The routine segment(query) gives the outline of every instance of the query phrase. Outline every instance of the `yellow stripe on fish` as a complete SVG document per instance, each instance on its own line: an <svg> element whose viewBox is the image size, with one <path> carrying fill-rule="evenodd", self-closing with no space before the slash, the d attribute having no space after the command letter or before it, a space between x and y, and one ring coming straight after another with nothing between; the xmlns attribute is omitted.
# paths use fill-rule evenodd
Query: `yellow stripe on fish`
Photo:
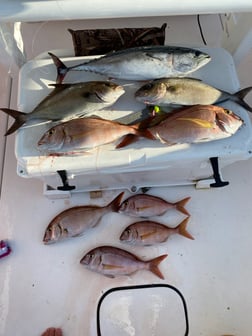
<svg viewBox="0 0 252 336"><path fill-rule="evenodd" d="M116 265L106 264L102 264L104 270L109 270L118 269L122 269L123 267L124 266Z"/></svg>
<svg viewBox="0 0 252 336"><path fill-rule="evenodd" d="M209 122L205 120L196 118L192 118L188 117L189 118L183 117L179 118L177 118L177 120L188 121L190 121L202 127L207 128L212 128L214 125L214 123Z"/></svg>

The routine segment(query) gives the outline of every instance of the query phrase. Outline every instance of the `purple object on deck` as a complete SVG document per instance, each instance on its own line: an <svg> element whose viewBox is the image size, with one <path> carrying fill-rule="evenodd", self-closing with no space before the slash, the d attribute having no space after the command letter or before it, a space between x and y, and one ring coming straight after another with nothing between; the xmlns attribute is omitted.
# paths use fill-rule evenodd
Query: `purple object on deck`
<svg viewBox="0 0 252 336"><path fill-rule="evenodd" d="M7 242L3 240L1 240L0 243L0 258L2 258L10 254L11 253L11 249Z"/></svg>

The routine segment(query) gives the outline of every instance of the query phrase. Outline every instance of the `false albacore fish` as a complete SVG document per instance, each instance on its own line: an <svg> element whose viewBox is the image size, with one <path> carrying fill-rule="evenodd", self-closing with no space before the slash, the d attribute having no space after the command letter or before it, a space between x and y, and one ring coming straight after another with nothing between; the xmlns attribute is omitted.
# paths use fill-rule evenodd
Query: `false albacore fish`
<svg viewBox="0 0 252 336"><path fill-rule="evenodd" d="M102 207L94 205L81 206L77 206L67 209L60 213L51 221L46 229L43 240L44 243L47 244L55 243L62 240L73 237L81 236L89 230L97 225L103 216L110 212L117 212L123 195L123 191L110 203L107 205Z"/></svg>
<svg viewBox="0 0 252 336"><path fill-rule="evenodd" d="M147 130L142 130L138 129L138 124L134 125L125 125L113 121L97 118L86 117L86 118L75 119L62 123L51 128L46 132L38 142L38 149L47 153L53 153L57 154L64 153L74 153L75 152L89 150L98 146L109 143L129 134L146 137L146 138L155 139Z"/></svg>
<svg viewBox="0 0 252 336"><path fill-rule="evenodd" d="M80 263L90 270L105 275L105 276L113 278L117 276L130 275L134 273L139 270L149 270L160 278L165 279L158 267L159 263L167 257L167 254L157 257L151 260L146 261L142 260L133 254L125 250L110 246L102 246L94 249L90 251L81 259Z"/></svg>
<svg viewBox="0 0 252 336"><path fill-rule="evenodd" d="M57 68L57 83L61 83L68 71L89 71L104 75L110 78L114 78L128 80L148 80L157 78L175 76L175 77L184 76L197 70L209 62L211 58L209 55L199 50L184 47L172 46L148 46L144 47L137 47L113 52L92 60L83 63L68 67L56 56L50 52L49 54Z"/></svg>
<svg viewBox="0 0 252 336"><path fill-rule="evenodd" d="M177 105L209 105L226 101L231 100L235 102L251 112L252 112L252 108L244 101L244 97L252 90L252 87L245 88L233 94L220 90L203 82L199 79L187 78L163 78L154 80L144 85L136 91L135 96L137 100L149 105L154 105L163 106L172 104Z"/></svg>
<svg viewBox="0 0 252 336"><path fill-rule="evenodd" d="M35 107L33 111L29 113L25 113L6 108L2 108L0 109L15 119L14 123L10 128L5 135L8 135L14 132L24 124L30 121L43 120L48 120L55 121L66 120L79 117L84 116L114 104L125 91L123 87L114 83L107 81L89 81L91 82L86 82L70 84L51 84L55 87L52 92Z"/></svg>
<svg viewBox="0 0 252 336"><path fill-rule="evenodd" d="M159 197L151 195L145 194L137 194L130 197L123 201L119 208L118 212L131 216L136 217L146 217L159 216L165 214L168 210L172 209L176 209L186 215L190 215L184 207L186 203L190 200L190 197L185 198L175 203L169 202Z"/></svg>
<svg viewBox="0 0 252 336"><path fill-rule="evenodd" d="M165 225L152 221L142 221L134 223L128 226L123 232L120 237L120 241L136 246L146 246L165 242L171 235L175 234L179 234L185 237L193 240L194 239L191 235L186 229L188 221L188 217L182 221L178 226L174 228L170 228Z"/></svg>

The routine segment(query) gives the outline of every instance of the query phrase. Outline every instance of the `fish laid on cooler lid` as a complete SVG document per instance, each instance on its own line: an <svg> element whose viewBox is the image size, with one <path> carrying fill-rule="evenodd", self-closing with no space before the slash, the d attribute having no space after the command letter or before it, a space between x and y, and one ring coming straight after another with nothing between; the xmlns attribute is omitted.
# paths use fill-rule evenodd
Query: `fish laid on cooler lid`
<svg viewBox="0 0 252 336"><path fill-rule="evenodd" d="M33 125L42 120L59 121L81 117L89 115L96 111L101 110L114 104L125 91L123 87L112 82L108 81L88 81L90 82L85 82L70 84L52 84L54 87L53 91L46 97L29 113L25 113L6 108L1 108L1 110L15 119L15 121L6 133L5 135L8 135L14 132L24 124L33 121Z"/></svg>
<svg viewBox="0 0 252 336"><path fill-rule="evenodd" d="M176 46L146 46L144 47L135 47L109 53L104 56L99 57L80 64L67 67L56 55L49 53L53 60L53 61L57 68L57 77L56 82L61 83L68 71L88 71L97 73L112 78L127 80L148 80L157 78L175 76L175 77L184 76L197 70L208 63L212 58L206 53L196 49Z"/></svg>
<svg viewBox="0 0 252 336"><path fill-rule="evenodd" d="M156 79L145 84L136 91L135 96L137 101L150 105L166 106L171 104L178 105L209 105L223 102L229 100L233 101L240 105L252 113L252 108L244 101L244 97L252 90L252 87L245 88L237 92L232 94L216 88L210 85L209 85L198 79L190 78L184 78L166 78Z"/></svg>

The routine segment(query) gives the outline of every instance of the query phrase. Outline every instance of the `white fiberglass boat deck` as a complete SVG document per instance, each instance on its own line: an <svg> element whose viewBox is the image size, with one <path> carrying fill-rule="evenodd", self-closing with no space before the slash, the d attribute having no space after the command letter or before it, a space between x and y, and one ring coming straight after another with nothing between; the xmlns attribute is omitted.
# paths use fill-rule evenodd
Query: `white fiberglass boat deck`
<svg viewBox="0 0 252 336"><path fill-rule="evenodd" d="M233 163L222 170L223 179L230 184L223 188L198 190L193 186L153 187L147 192L174 202L188 196L192 197L186 206L191 215L188 225L188 230L196 240L190 240L176 234L163 244L140 248L121 244L118 238L123 229L135 220L114 212L104 216L98 226L84 236L49 246L42 244L44 232L50 220L61 211L71 206L89 204L105 205L118 194L121 190L105 190L100 198L92 198L89 193L74 193L71 198L48 199L43 194L43 183L39 180L22 178L16 174L17 163L14 151L15 136L8 136L4 159L0 206L1 239L8 239L13 251L11 255L0 261L0 336L39 336L49 326L61 327L65 336L97 336L120 336L128 335L135 336L164 335L219 336L223 335L250 336L252 328L250 314L252 307L251 281L252 273L251 261L252 211L250 204L252 185L252 159ZM55 49L70 49L71 41L66 28L78 29L118 26L160 26L164 22L169 23L165 43L188 44L202 46L202 41L195 16L185 17L111 20L83 22L77 21L24 24L23 30L28 58L32 59L44 51ZM168 256L159 266L166 279L162 280L150 272L142 270L129 277L107 278L86 269L78 262L86 252L99 245L111 245L124 248L146 260L168 252ZM219 36L221 29L218 16L205 17L205 37L211 47L221 47ZM173 210L157 220L175 227L183 217ZM16 107L18 73L14 71L11 107ZM240 70L251 79L251 67ZM243 87L247 81L247 76L239 79ZM127 189L123 198L131 195Z"/></svg>

